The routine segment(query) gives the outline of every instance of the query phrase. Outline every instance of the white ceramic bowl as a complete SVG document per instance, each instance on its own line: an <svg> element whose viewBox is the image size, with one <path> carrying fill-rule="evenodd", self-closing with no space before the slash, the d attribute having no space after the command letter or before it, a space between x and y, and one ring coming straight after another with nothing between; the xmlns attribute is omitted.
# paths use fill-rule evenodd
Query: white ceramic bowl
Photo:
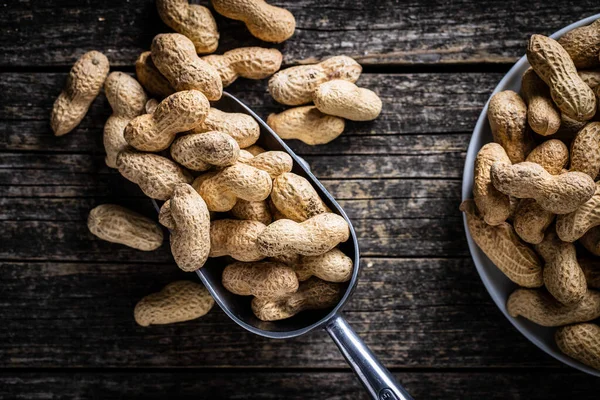
<svg viewBox="0 0 600 400"><path fill-rule="evenodd" d="M517 285L510 281L485 255L474 242L468 230L465 217L463 216L469 249L478 272L485 286L496 304L508 319L521 333L542 350L563 363L592 375L600 377L600 371L591 368L563 354L557 347L553 338L556 328L546 328L535 324L521 317L513 318L507 313L506 302L510 294L516 289ZM472 192L475 156L483 145L492 141L492 135L487 118L488 100L479 117L468 148L463 176L462 200L472 198ZM508 72L495 89L492 95L500 91L509 90L519 92L522 74L530 65L524 55ZM556 39L572 29L589 24L600 18L600 13L581 20L562 29L550 36Z"/></svg>

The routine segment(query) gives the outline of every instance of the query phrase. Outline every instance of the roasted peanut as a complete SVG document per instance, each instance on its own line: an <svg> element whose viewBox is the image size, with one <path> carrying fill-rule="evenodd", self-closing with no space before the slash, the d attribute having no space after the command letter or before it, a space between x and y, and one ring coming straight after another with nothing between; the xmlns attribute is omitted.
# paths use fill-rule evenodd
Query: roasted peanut
<svg viewBox="0 0 600 400"><path fill-rule="evenodd" d="M152 60L150 51L142 52L137 60L135 65L137 78L148 93L161 99L173 94L175 90L167 80L156 67Z"/></svg>
<svg viewBox="0 0 600 400"><path fill-rule="evenodd" d="M226 52L222 55L210 55L201 58L214 67L219 72L222 82L224 88L231 84L239 77L250 79L264 79L272 75L279 70L282 60L282 55L280 50L257 47L245 47L231 50Z"/></svg>
<svg viewBox="0 0 600 400"><path fill-rule="evenodd" d="M325 144L332 141L342 134L345 126L345 122L343 118L324 114L318 110L315 106L303 106L289 109L277 114L270 114L267 119L267 124L283 139L298 139L309 145Z"/></svg>
<svg viewBox="0 0 600 400"><path fill-rule="evenodd" d="M571 160L570 171L578 171L588 174L592 179L596 178L600 170L600 122L590 122L581 130L576 134L571 146L570 156Z"/></svg>
<svg viewBox="0 0 600 400"><path fill-rule="evenodd" d="M240 150L236 141L230 136L225 133L216 131L197 134L190 134L176 139L171 146L170 151L172 158L180 164L189 169L196 171L203 171L207 170L213 166L225 167L235 164L239 157Z"/></svg>
<svg viewBox="0 0 600 400"><path fill-rule="evenodd" d="M290 155L281 151L267 151L250 158L240 161L246 164L269 173L270 177L273 179L283 174L291 171L293 166L293 161Z"/></svg>
<svg viewBox="0 0 600 400"><path fill-rule="evenodd" d="M523 99L527 105L527 116L529 125L534 132L544 136L551 135L557 132L560 126L561 121L560 112L554 104L551 97L549 88L537 75L530 67L523 75L521 85L521 92Z"/></svg>
<svg viewBox="0 0 600 400"><path fill-rule="evenodd" d="M567 355L593 368L600 370L600 326L588 323L583 323L559 328L555 334L555 340L560 350Z"/></svg>
<svg viewBox="0 0 600 400"><path fill-rule="evenodd" d="M551 139L541 143L530 152L526 159L527 162L533 162L539 164L548 172L553 175L561 174L569 160L569 151L566 145L561 141L557 139Z"/></svg>
<svg viewBox="0 0 600 400"><path fill-rule="evenodd" d="M573 29L565 34L557 41L566 51L577 68L589 68L599 66L600 62L598 55L600 51L600 20L596 20L592 24Z"/></svg>
<svg viewBox="0 0 600 400"><path fill-rule="evenodd" d="M473 192L475 202L477 207L486 223L490 225L497 225L506 221L510 214L510 203L509 196L504 194L499 191L492 185L490 173L491 165L495 162L502 162L510 165L511 162L502 146L496 143L488 143L481 148L477 155L475 160Z"/></svg>
<svg viewBox="0 0 600 400"><path fill-rule="evenodd" d="M202 133L210 131L219 131L227 133L235 139L240 148L246 148L253 145L258 139L260 135L260 129L258 123L249 115L238 113L227 113L211 107L206 118L191 131L194 133Z"/></svg>
<svg viewBox="0 0 600 400"><path fill-rule="evenodd" d="M230 292L238 295L247 296L251 295L263 299L277 299L292 294L298 290L299 283L295 273L291 268L282 263L268 262L254 262L250 263L236 262L228 265L223 271L222 276L223 286Z"/></svg>
<svg viewBox="0 0 600 400"><path fill-rule="evenodd" d="M280 175L273 180L273 189L271 193L271 199L273 204L282 215L286 218L298 222L304 221L316 215L328 212L330 211L308 180L296 174L289 172Z"/></svg>
<svg viewBox="0 0 600 400"><path fill-rule="evenodd" d="M533 199L521 199L518 205L513 218L513 223L514 229L521 239L528 243L535 244L541 243L544 238L544 234L546 230L553 221L555 217L553 213L545 210Z"/></svg>
<svg viewBox="0 0 600 400"><path fill-rule="evenodd" d="M587 250L594 255L600 256L600 227L594 227L589 230L581 237L579 241L585 248Z"/></svg>
<svg viewBox="0 0 600 400"><path fill-rule="evenodd" d="M368 121L377 118L381 112L382 108L382 102L375 92L368 89L360 88L353 83L345 80L338 79L326 82L318 86L313 94L313 101L318 110L326 114L345 118L354 121Z"/></svg>
<svg viewBox="0 0 600 400"><path fill-rule="evenodd" d="M231 214L238 219L247 220L258 221L266 225L270 224L273 219L268 205L266 201L248 201L239 199L231 210Z"/></svg>
<svg viewBox="0 0 600 400"><path fill-rule="evenodd" d="M305 281L313 275L325 281L332 282L345 282L350 280L353 270L353 260L337 248L335 248L323 254L315 256L299 256L297 262L292 262L288 265L292 266L296 273L299 281Z"/></svg>
<svg viewBox="0 0 600 400"><path fill-rule="evenodd" d="M224 219L212 221L210 229L210 238L211 242L210 257L230 256L239 261L258 261L265 258L258 250L257 243L257 237L265 230L266 225L260 222L251 220L234 220Z"/></svg>
<svg viewBox="0 0 600 400"><path fill-rule="evenodd" d="M589 200L574 211L557 217L556 231L561 239L566 242L573 242L583 236L590 229L600 225L600 183L597 183L595 193Z"/></svg>

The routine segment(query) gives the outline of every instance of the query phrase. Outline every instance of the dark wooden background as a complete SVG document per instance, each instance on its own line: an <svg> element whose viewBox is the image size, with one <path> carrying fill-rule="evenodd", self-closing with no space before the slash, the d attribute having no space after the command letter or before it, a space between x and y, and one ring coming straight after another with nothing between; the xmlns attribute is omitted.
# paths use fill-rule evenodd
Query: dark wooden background
<svg viewBox="0 0 600 400"><path fill-rule="evenodd" d="M158 18L153 0L89 0L7 1L0 3L0 398L152 398L353 399L366 397L334 345L323 332L285 341L268 340L246 333L216 308L206 317L189 323L145 328L135 325L132 308L141 297L184 275L175 266L166 246L150 254L96 240L85 227L88 210L99 203L116 202L153 215L150 203L137 188L103 165L102 127L111 110L106 100L100 96L79 128L63 138L54 138L48 125L50 110L71 65L85 50L98 49L109 57L113 70L133 71L134 58L149 47L153 35L169 30ZM482 285L469 256L458 206L465 152L478 114L497 82L523 52L530 33L549 33L600 10L598 1L410 1L292 0L273 2L289 8L298 19L294 37L281 46L286 66L314 61L336 54L350 55L363 64L365 72L358 83L379 93L385 103L381 117L372 123L350 123L343 136L326 146L292 145L345 208L357 228L363 256L361 281L344 314L352 325L416 399L499 399L598 398L598 380L559 364L521 336L499 312ZM264 116L283 109L269 97L265 82L239 80L228 89ZM242 24L217 17L222 39L219 51L260 42L250 38Z"/></svg>

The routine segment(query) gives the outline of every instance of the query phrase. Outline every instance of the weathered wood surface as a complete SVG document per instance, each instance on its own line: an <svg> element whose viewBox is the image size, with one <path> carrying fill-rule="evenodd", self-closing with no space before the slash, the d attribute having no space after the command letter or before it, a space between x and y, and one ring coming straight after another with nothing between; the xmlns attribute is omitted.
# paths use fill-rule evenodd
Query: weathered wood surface
<svg viewBox="0 0 600 400"><path fill-rule="evenodd" d="M465 0L448 2L443 0L398 2L391 0L363 1L344 0L334 3L317 0L288 1L272 2L287 7L294 13L297 21L296 33L290 40L278 46L284 54L286 64L310 62L335 54L347 54L367 65L391 65L449 63L510 63L523 54L527 38L533 33L549 34L569 24L599 11L597 1L587 0L574 2L520 1ZM112 0L100 2L74 2L66 0L55 0L51 2L27 1L13 2L0 13L2 36L0 40L0 66L11 67L29 66L34 67L70 65L84 50L96 49L107 53L113 65L131 66L139 53L149 48L153 36L158 33L171 31L159 20L153 0ZM252 38L241 23L228 20L216 15L222 39L218 52L245 45L271 45ZM209 1L200 1L206 6Z"/></svg>

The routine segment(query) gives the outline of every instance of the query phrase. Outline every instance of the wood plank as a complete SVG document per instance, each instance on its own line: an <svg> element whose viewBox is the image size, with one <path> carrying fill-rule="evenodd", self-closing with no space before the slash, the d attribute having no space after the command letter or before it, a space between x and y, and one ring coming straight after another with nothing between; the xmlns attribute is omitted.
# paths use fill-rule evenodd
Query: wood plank
<svg viewBox="0 0 600 400"><path fill-rule="evenodd" d="M158 256L155 263L125 264L98 263L86 264L79 261L68 263L4 262L0 270L0 311L5 329L0 329L0 367L73 368L146 367L327 368L345 367L344 360L325 333L317 332L290 340L270 340L250 334L230 321L220 310L215 309L201 319L184 323L146 328L136 326L131 311L139 299L178 278L196 279L194 275L181 272L172 264L161 264ZM367 258L362 259L361 280L344 312L348 321L389 368L440 368L558 366L557 362L537 349L516 331L496 308L482 284L469 258L447 259L423 258L411 259Z"/></svg>
<svg viewBox="0 0 600 400"><path fill-rule="evenodd" d="M335 54L347 54L367 65L387 65L447 63L510 63L524 53L527 38L533 33L549 34L594 12L598 4L590 0L580 1L567 7L560 3L535 0L524 2L506 2L467 0L450 2L437 0L429 2L409 1L400 6L392 0L369 2L342 1L333 6L327 2L311 0L296 1L289 0L272 2L289 8L297 19L296 35L278 47L284 52L286 64L309 62ZM0 25L4 28L0 42L1 66L68 66L85 50L97 49L106 53L113 65L132 65L138 54L149 48L153 36L158 33L171 31L158 19L153 0L104 1L100 4L85 2L74 3L67 0L54 0L40 4L29 2L10 2L0 15ZM220 51L246 45L272 46L252 38L241 23L216 16L221 35Z"/></svg>

